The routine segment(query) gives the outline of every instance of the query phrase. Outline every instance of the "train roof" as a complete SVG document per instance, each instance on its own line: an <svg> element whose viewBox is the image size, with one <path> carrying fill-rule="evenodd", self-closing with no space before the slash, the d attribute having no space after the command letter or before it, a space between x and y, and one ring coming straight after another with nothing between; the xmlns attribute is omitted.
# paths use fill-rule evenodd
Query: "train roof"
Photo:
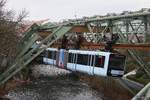
<svg viewBox="0 0 150 100"><path fill-rule="evenodd" d="M56 48L47 48L46 50L54 51L58 51L58 49Z"/></svg>
<svg viewBox="0 0 150 100"><path fill-rule="evenodd" d="M79 50L69 50L69 53L76 53L83 54L96 55L110 55L111 53L110 52L98 51L91 51Z"/></svg>

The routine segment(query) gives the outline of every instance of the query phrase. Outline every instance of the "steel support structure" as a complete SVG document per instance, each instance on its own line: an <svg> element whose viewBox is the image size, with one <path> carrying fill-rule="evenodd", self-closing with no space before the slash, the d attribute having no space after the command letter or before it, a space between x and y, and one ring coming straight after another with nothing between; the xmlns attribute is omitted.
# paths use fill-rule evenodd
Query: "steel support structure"
<svg viewBox="0 0 150 100"><path fill-rule="evenodd" d="M26 45L23 50L18 56L18 58L16 58L16 60L14 64L7 69L6 70L6 71L1 74L0 79L0 84L3 84L4 83L14 75L22 69L34 59L48 47L51 45L57 40L65 34L70 30L71 30L72 26L61 26L57 28L56 28L54 32L53 30L53 33L48 36L33 48L31 48L30 45L31 46L32 43L33 45L33 41L34 41L38 38L34 37L33 37L34 38L30 40L32 41L28 41L28 43L26 43ZM31 34L33 35L30 37L28 38L30 38L35 35ZM21 42L23 43L26 41ZM30 48L30 50L29 51L29 46Z"/></svg>
<svg viewBox="0 0 150 100"><path fill-rule="evenodd" d="M150 98L150 81L141 91L132 98L132 100L149 100Z"/></svg>
<svg viewBox="0 0 150 100"><path fill-rule="evenodd" d="M41 26L34 25L30 30L28 30L23 39L20 43L19 48L18 56L15 63L11 66L3 73L1 74L0 79L0 84L4 83L19 71L28 64L42 52L48 47L50 46L59 39L65 34L72 33L83 33L83 35L88 42L93 43L102 43L104 42L102 38L104 34L117 34L121 37L119 42L121 43L136 44L148 44L149 40L148 37L150 33L150 11L145 11L147 12L134 12L116 15L103 16L99 16L87 18L78 19L72 20L68 20L68 21L56 24L48 23ZM143 63L142 57L139 56L132 50L133 57L145 71L147 74L150 73L149 69L150 69L148 64L144 62ZM43 31L50 32L50 34L38 44L35 43L38 40L39 36L38 32L45 32ZM84 26L84 29L82 27L82 31L78 28L78 32L76 26L80 26ZM33 44L36 44L35 48L30 48ZM87 28L86 30L85 28L86 26Z"/></svg>

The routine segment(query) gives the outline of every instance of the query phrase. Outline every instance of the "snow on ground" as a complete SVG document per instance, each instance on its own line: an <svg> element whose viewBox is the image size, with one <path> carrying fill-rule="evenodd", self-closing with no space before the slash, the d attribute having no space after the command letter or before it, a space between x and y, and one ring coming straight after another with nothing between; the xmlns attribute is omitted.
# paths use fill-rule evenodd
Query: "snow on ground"
<svg viewBox="0 0 150 100"><path fill-rule="evenodd" d="M35 65L32 69L33 74L35 77L39 77L40 75L45 76L53 76L64 75L72 73L71 72L67 70L58 68L56 66L50 65Z"/></svg>
<svg viewBox="0 0 150 100"><path fill-rule="evenodd" d="M135 75L137 70L136 69L134 70L129 72L122 77L126 78L127 76L134 75Z"/></svg>

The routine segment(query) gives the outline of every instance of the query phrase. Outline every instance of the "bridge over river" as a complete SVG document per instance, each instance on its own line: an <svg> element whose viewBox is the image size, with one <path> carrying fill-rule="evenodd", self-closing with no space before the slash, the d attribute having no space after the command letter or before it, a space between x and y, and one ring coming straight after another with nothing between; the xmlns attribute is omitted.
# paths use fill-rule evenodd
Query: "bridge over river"
<svg viewBox="0 0 150 100"><path fill-rule="evenodd" d="M107 34L117 34L119 35L119 39L118 44L113 46L113 48L121 49L126 51L130 56L137 64L138 68L134 68L138 70L142 70L144 72L144 76L147 76L149 80L150 78L150 63L149 59L150 41L149 36L150 38L150 10L148 9L141 9L143 10L132 12L125 12L118 14L108 14L104 16L95 16L86 18L74 19L65 21L61 23L53 23L49 22L45 24L39 25L35 24L30 27L24 35L24 36L18 46L17 56L14 63L5 70L0 76L0 85L3 85L5 83L30 63L43 52L46 48L51 47L58 47L60 46L60 42L63 38L63 36L65 36L70 40L72 40L68 44L68 48L73 48L72 43L74 38L77 37L78 40L77 43L82 45L79 46L75 44L73 46L77 47L80 49L88 50L89 49L96 49L100 47L104 47L102 37ZM146 92L140 92L143 94L147 93L147 96L150 90L148 85L144 90ZM135 94L129 86L123 85L130 91L134 94ZM81 42L79 37L82 37L83 42L82 40ZM122 78L118 80L122 83ZM127 84L129 81L125 82L123 82L123 83ZM146 49L146 52L141 52Z"/></svg>

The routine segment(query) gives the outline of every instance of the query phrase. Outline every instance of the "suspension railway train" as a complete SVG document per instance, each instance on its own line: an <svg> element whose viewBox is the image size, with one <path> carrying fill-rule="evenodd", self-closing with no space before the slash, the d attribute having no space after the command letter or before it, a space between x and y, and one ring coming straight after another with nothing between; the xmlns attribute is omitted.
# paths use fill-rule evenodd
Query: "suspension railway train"
<svg viewBox="0 0 150 100"><path fill-rule="evenodd" d="M105 52L99 51L92 51L74 50L69 50L61 49L59 50L55 48L47 48L45 52L44 53L43 61L45 64L49 64L57 66L60 68L61 68L77 72L86 73L92 75L105 76L122 77L124 74L125 62L126 56L123 55L118 53Z"/></svg>

